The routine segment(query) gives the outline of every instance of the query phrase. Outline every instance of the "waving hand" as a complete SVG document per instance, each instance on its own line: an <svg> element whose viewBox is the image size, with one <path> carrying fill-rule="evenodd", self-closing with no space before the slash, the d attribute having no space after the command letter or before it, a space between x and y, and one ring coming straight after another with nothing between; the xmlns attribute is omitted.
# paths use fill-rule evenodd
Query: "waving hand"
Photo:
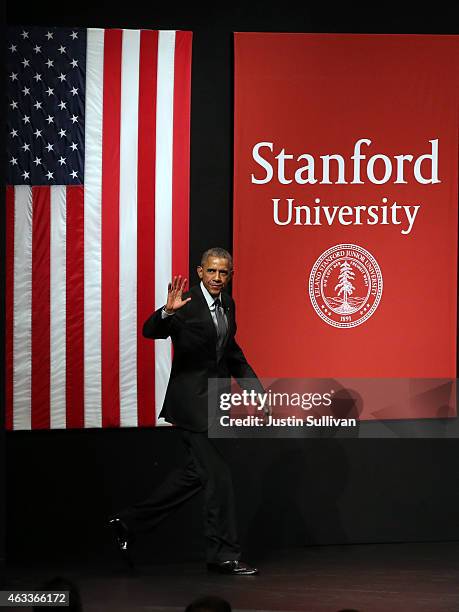
<svg viewBox="0 0 459 612"><path fill-rule="evenodd" d="M191 297L190 297L182 301L182 295L187 281L186 277L182 279L181 275L174 277L171 283L168 284L168 294L166 303L165 308L167 314L173 314L191 300Z"/></svg>

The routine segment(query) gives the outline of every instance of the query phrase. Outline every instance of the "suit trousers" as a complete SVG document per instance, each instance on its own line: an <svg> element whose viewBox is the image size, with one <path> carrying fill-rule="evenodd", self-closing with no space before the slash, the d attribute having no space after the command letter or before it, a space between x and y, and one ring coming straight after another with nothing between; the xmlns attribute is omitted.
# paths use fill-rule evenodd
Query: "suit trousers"
<svg viewBox="0 0 459 612"><path fill-rule="evenodd" d="M209 564L229 560L238 560L240 556L240 548L237 537L233 489L230 470L223 456L215 444L214 440L208 438L207 431L195 432L177 428L187 448L188 456L185 466L172 472L167 479L156 488L148 498L117 514L127 525L129 530L135 534L145 532L154 528L173 511L204 488L204 517L205 535L207 540L206 559Z"/></svg>

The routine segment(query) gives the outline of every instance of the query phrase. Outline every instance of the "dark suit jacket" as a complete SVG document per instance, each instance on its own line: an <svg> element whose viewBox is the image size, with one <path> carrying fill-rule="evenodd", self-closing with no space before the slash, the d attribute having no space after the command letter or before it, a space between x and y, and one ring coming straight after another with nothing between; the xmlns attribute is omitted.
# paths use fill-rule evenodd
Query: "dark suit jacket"
<svg viewBox="0 0 459 612"><path fill-rule="evenodd" d="M243 387L263 392L263 388L235 340L236 327L234 299L222 292L221 298L228 322L228 332L221 359L217 360L216 344L217 340L217 332L207 303L199 284L183 295L183 299L189 297L193 299L171 316L162 319L160 308L143 325L143 336L153 339L164 339L170 336L174 347L172 367L163 407L160 416L169 422L192 431L205 431L208 427L208 392L209 378L220 378L253 379L251 384Z"/></svg>

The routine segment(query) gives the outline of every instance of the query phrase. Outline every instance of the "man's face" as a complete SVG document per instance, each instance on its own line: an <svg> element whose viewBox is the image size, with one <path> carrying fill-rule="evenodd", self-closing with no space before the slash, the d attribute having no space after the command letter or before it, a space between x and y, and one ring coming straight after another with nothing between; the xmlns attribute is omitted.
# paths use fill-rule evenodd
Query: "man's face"
<svg viewBox="0 0 459 612"><path fill-rule="evenodd" d="M199 277L208 291L211 295L217 297L221 290L227 285L231 278L232 272L229 268L229 261L225 258L215 257L209 256L202 266L198 266L197 271Z"/></svg>

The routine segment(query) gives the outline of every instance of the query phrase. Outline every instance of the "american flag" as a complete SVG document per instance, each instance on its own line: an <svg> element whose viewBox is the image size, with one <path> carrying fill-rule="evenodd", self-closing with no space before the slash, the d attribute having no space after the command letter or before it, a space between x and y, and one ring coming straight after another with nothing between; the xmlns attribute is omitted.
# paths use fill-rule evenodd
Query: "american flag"
<svg viewBox="0 0 459 612"><path fill-rule="evenodd" d="M190 85L192 32L139 30L21 27L10 29L7 46L8 112L7 157L7 227L6 426L13 430L61 428L156 426L170 370L171 348L169 341L148 341L141 334L143 321L165 301L168 282L173 274L188 274Z"/></svg>

